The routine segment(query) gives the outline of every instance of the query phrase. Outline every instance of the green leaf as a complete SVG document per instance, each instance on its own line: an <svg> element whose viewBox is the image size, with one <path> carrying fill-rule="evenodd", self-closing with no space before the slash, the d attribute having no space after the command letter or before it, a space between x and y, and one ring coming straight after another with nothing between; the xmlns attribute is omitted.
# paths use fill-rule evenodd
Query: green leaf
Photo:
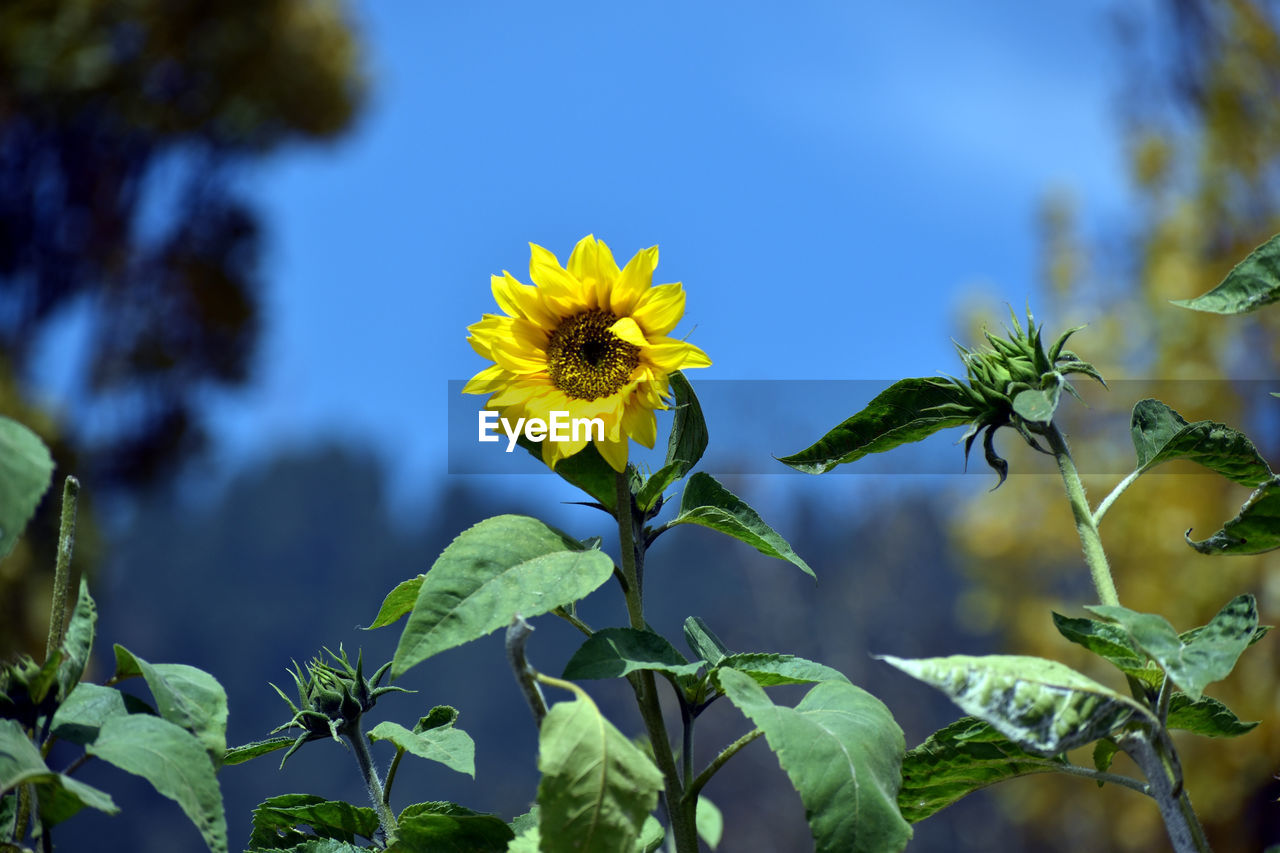
<svg viewBox="0 0 1280 853"><path fill-rule="evenodd" d="M1061 757L1047 758L1025 751L987 723L972 717L964 717L931 735L920 745L906 752L902 767L902 787L897 798L903 817L913 823L919 822L973 792L1004 780L1026 775L1053 771L1066 761Z"/></svg>
<svg viewBox="0 0 1280 853"><path fill-rule="evenodd" d="M58 797L57 808L48 812L48 817L56 822L71 816L82 806L88 806L114 815L120 811L108 794L63 774L51 770L45 763L38 749L28 738L18 722L8 719L0 719L0 794L7 793L18 786L29 783L38 785L44 794ZM57 795L52 793L54 788L61 789Z"/></svg>
<svg viewBox="0 0 1280 853"><path fill-rule="evenodd" d="M1211 290L1195 298L1183 300L1171 300L1172 304L1204 312L1222 314L1241 314L1250 312L1280 299L1280 234L1265 242L1234 267L1220 284Z"/></svg>
<svg viewBox="0 0 1280 853"><path fill-rule="evenodd" d="M590 698L581 692L574 701L555 703L544 718L539 737L539 768L543 775L538 790L542 852L576 851L580 853L632 853L643 824L657 802L657 795L663 786L662 776L650 759L604 718Z"/></svg>
<svg viewBox="0 0 1280 853"><path fill-rule="evenodd" d="M90 683L81 683L74 688L54 714L51 733L60 739L83 745L95 740L102 725L110 718L128 714L123 695L115 689Z"/></svg>
<svg viewBox="0 0 1280 853"><path fill-rule="evenodd" d="M699 795L695 819L697 836L714 851L722 841L724 824L722 812L707 798Z"/></svg>
<svg viewBox="0 0 1280 853"><path fill-rule="evenodd" d="M371 630L392 624L411 611L417 599L420 588L426 576L421 574L416 577L402 582L387 594L379 611L374 620L365 630Z"/></svg>
<svg viewBox="0 0 1280 853"><path fill-rule="evenodd" d="M37 435L25 426L9 418L0 416L0 559L8 555L28 523L49 486L54 464L48 449Z"/></svg>
<svg viewBox="0 0 1280 853"><path fill-rule="evenodd" d="M357 807L343 801L328 801L321 797L302 794L288 794L270 798L258 806L252 813L252 829L249 844L253 849L292 849L298 844L311 839L328 839L352 844L360 837L371 840L380 826L373 808ZM306 832L298 827L307 827Z"/></svg>
<svg viewBox="0 0 1280 853"><path fill-rule="evenodd" d="M260 756L291 746L297 738L281 736L252 742L228 749L224 754L221 763L227 766L240 764Z"/></svg>
<svg viewBox="0 0 1280 853"><path fill-rule="evenodd" d="M1046 424L1051 421L1058 406L1063 382L1060 380L1046 389L1028 389L1016 394L1012 401L1012 406L1015 413L1027 421Z"/></svg>
<svg viewBox="0 0 1280 853"><path fill-rule="evenodd" d="M879 658L910 675L943 691L968 714L985 721L1026 751L1052 756L1091 742L1108 734L1137 714L1149 716L1149 712L1134 701L1057 662L1030 656L995 655L978 657L957 655L948 657L908 660L885 655Z"/></svg>
<svg viewBox="0 0 1280 853"><path fill-rule="evenodd" d="M804 473L826 473L838 465L853 462L868 454L887 451L904 444L919 441L942 429L966 424L972 418L946 406L967 406L967 399L959 389L930 378L913 378L900 380L878 395L862 410L834 428L809 448L778 460Z"/></svg>
<svg viewBox="0 0 1280 853"><path fill-rule="evenodd" d="M429 802L407 806L397 818L400 836L398 841L386 848L388 853L504 853L515 836L506 823L494 815L479 813L450 802Z"/></svg>
<svg viewBox="0 0 1280 853"><path fill-rule="evenodd" d="M716 666L730 653L727 648L700 617L689 617L684 621L683 630L686 642L693 653L699 658L712 666Z"/></svg>
<svg viewBox="0 0 1280 853"><path fill-rule="evenodd" d="M1256 490L1245 503L1236 517L1225 523L1223 528L1207 539L1199 542L1191 540L1189 529L1185 537L1189 545L1201 553L1212 555L1243 555L1256 554L1280 548L1280 476L1276 476Z"/></svg>
<svg viewBox="0 0 1280 853"><path fill-rule="evenodd" d="M731 702L764 732L765 738L802 799L818 853L880 853L904 849L913 832L898 810L897 800L904 747L903 734L886 707L871 694L846 682L825 682L811 689L795 708L774 705L762 688L746 674L727 669L720 672L721 684Z"/></svg>
<svg viewBox="0 0 1280 853"><path fill-rule="evenodd" d="M1118 605L1097 605L1087 607L1090 611L1123 627L1138 646L1162 667L1171 679L1194 701L1199 700L1206 685L1224 678L1231 672L1239 656L1249 644L1257 626L1258 618L1255 597L1245 594L1232 599L1190 642L1185 643L1169 622L1159 615L1140 613Z"/></svg>
<svg viewBox="0 0 1280 853"><path fill-rule="evenodd" d="M613 576L613 561L599 550L582 550L579 542L533 518L505 514L481 522L460 534L444 551L423 579L414 608L400 637L392 667L392 678L397 678L413 666L439 652L479 638L508 625L517 612L528 619L585 597Z"/></svg>
<svg viewBox="0 0 1280 853"><path fill-rule="evenodd" d="M82 576L77 600L72 616L68 624L61 648L63 654L58 673L58 680L63 696L70 694L79 682L91 653L96 627L97 612L96 605L89 592L87 581Z"/></svg>
<svg viewBox="0 0 1280 853"><path fill-rule="evenodd" d="M1241 721L1226 705L1211 697L1203 696L1196 702L1182 692L1175 692L1171 697L1167 722L1167 728L1186 730L1203 736L1214 737L1237 737L1250 731L1259 725L1259 721L1247 722Z"/></svg>
<svg viewBox="0 0 1280 853"><path fill-rule="evenodd" d="M1185 459L1204 466L1240 484L1255 487L1273 477L1270 467L1245 435L1225 425L1208 420L1189 423L1174 410L1159 400L1149 398L1139 401L1134 407L1131 418L1131 432L1137 458L1138 472L1142 473L1166 461Z"/></svg>
<svg viewBox="0 0 1280 853"><path fill-rule="evenodd" d="M111 717L101 727L98 738L86 747L87 752L125 771L146 778L160 794L176 801L200 832L209 848L216 853L227 851L226 825L221 794L215 775L214 765L200 740L186 730L164 719L140 714Z"/></svg>
<svg viewBox="0 0 1280 853"><path fill-rule="evenodd" d="M749 676L759 685L768 686L836 681L848 682L847 677L833 668L792 655L765 653L744 653L725 656L711 673L712 680L717 680L720 670L731 669Z"/></svg>
<svg viewBox="0 0 1280 853"><path fill-rule="evenodd" d="M648 511L654 506L664 490L687 474L701 458L708 443L708 434L701 406L690 384L679 370L670 374L671 385L675 399L675 411L665 464L646 481L637 496L637 503L641 511Z"/></svg>
<svg viewBox="0 0 1280 853"><path fill-rule="evenodd" d="M187 730L197 737L215 762L220 760L226 750L225 735L228 710L225 690L212 675L195 667L183 664L152 664L135 655L118 643L114 647L117 664L117 679L136 673L143 675L154 697L161 717Z"/></svg>
<svg viewBox="0 0 1280 853"><path fill-rule="evenodd" d="M753 509L708 474L700 472L690 476L683 494L679 514L669 522L669 526L692 523L711 528L751 545L760 553L791 562L811 576L816 577L810 567L798 556L787 542L761 519Z"/></svg>
<svg viewBox="0 0 1280 853"><path fill-rule="evenodd" d="M636 853L655 853L662 845L665 840L666 831L654 816L649 815L642 826L640 834L636 841L635 846Z"/></svg>
<svg viewBox="0 0 1280 853"><path fill-rule="evenodd" d="M1110 768L1115 756L1119 751L1119 747L1114 739L1107 737L1096 742L1092 756L1095 767L1099 772L1107 772ZM1097 784L1100 789L1106 782L1098 779Z"/></svg>
<svg viewBox="0 0 1280 853"><path fill-rule="evenodd" d="M467 733L449 724L427 728L421 732L411 731L394 722L384 720L367 733L371 741L386 740L416 756L441 763L453 770L474 777L474 742Z"/></svg>
<svg viewBox="0 0 1280 853"><path fill-rule="evenodd" d="M566 679L603 679L621 677L638 670L653 670L676 676L695 675L701 666L701 662L690 663L664 638L652 632L628 628L608 628L596 632L576 651L566 666L562 677Z"/></svg>
<svg viewBox="0 0 1280 853"><path fill-rule="evenodd" d="M612 514L616 502L616 472L600 455L593 443L588 443L583 450L557 463L554 472L567 482L585 492ZM542 444L527 439L522 432L518 440L519 445L541 462L542 458Z"/></svg>
<svg viewBox="0 0 1280 853"><path fill-rule="evenodd" d="M1121 627L1112 623L1084 618L1065 617L1055 612L1052 616L1056 627L1065 638L1099 655L1114 665L1124 673L1138 678L1148 685L1158 688L1164 677L1163 671L1148 660L1146 654L1140 650L1126 631Z"/></svg>

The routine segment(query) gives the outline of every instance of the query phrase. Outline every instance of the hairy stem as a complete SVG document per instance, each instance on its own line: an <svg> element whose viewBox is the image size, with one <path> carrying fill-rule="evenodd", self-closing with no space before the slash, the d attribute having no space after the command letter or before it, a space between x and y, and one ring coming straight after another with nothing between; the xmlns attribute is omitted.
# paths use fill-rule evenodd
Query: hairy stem
<svg viewBox="0 0 1280 853"><path fill-rule="evenodd" d="M382 785L373 766L366 738L357 721L345 734L352 745L356 760L365 782L370 799L377 814L388 845L394 843L398 838L398 824L384 796Z"/></svg>
<svg viewBox="0 0 1280 853"><path fill-rule="evenodd" d="M506 633L505 648L508 661L534 718L536 726L539 730L547 713L546 701L536 680L537 676L532 667L528 664L525 652L525 646L528 636L535 629L517 613Z"/></svg>
<svg viewBox="0 0 1280 853"><path fill-rule="evenodd" d="M1171 774L1171 764L1174 759L1160 739L1153 743L1145 733L1135 733L1121 741L1122 748L1134 759L1150 782L1150 794L1157 802L1174 850L1178 853L1210 853L1211 849L1184 788L1175 783Z"/></svg>
<svg viewBox="0 0 1280 853"><path fill-rule="evenodd" d="M382 800L384 804L389 805L389 800L392 787L401 761L405 753L404 747L397 747L396 753L389 767L383 788Z"/></svg>
<svg viewBox="0 0 1280 853"><path fill-rule="evenodd" d="M1103 500L1093 514L1093 522L1095 527L1099 525L1102 519L1115 501L1138 477L1141 472L1140 470L1135 470L1121 481Z"/></svg>
<svg viewBox="0 0 1280 853"><path fill-rule="evenodd" d="M46 649L46 662L60 649L64 636L67 598L70 581L70 566L75 537L77 514L77 501L80 487L79 480L69 475L64 481L59 540L55 569L55 576Z"/></svg>
<svg viewBox="0 0 1280 853"><path fill-rule="evenodd" d="M1076 467L1064 438L1056 424L1050 423L1046 436L1061 473L1072 510L1083 553L1101 604L1108 605L1119 605L1119 599L1093 515L1091 511Z"/></svg>
<svg viewBox="0 0 1280 853"><path fill-rule="evenodd" d="M629 677L636 694L639 709L651 742L656 763L663 776L668 815L675 840L676 853L697 853L697 839L695 821L696 800L691 807L685 807L684 790L677 770L659 700L653 671L642 670ZM631 628L645 631L642 596L643 546L637 546L637 534L640 529L639 518L630 489L629 479L625 471L616 474L615 516L618 523L623 577L626 582L626 602Z"/></svg>

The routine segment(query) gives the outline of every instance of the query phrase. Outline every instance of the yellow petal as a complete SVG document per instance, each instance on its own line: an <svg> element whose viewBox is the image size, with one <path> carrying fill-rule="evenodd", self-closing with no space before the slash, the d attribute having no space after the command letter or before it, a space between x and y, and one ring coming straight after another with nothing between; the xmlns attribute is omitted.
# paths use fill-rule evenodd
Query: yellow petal
<svg viewBox="0 0 1280 853"><path fill-rule="evenodd" d="M547 330L554 329L558 322L558 318L544 306L535 287L521 283L505 270L503 276L491 276L491 286L495 299L499 305L509 316L525 318Z"/></svg>
<svg viewBox="0 0 1280 853"><path fill-rule="evenodd" d="M497 392L512 376L500 366L495 364L486 368L471 378L464 387L462 394L488 394Z"/></svg>
<svg viewBox="0 0 1280 853"><path fill-rule="evenodd" d="M638 347L645 347L648 343L639 325L631 317L623 317L610 326L609 331L621 339Z"/></svg>
<svg viewBox="0 0 1280 853"><path fill-rule="evenodd" d="M531 374L545 372L547 367L545 353L538 354L530 351L514 339L503 339L494 342L491 347L492 357L495 362L510 371L517 374Z"/></svg>
<svg viewBox="0 0 1280 853"><path fill-rule="evenodd" d="M692 344L667 338L663 342L651 344L643 350L643 354L660 372L667 373L679 369L711 366L712 362L702 350Z"/></svg>
<svg viewBox="0 0 1280 853"><path fill-rule="evenodd" d="M674 329L683 315L686 302L686 295L680 283L658 285L647 290L641 295L632 314L647 336L655 339L668 334Z"/></svg>
<svg viewBox="0 0 1280 853"><path fill-rule="evenodd" d="M614 281L610 296L610 304L612 312L619 317L630 315L644 292L649 289L652 283L652 274L658 262L658 247L654 246L636 253Z"/></svg>
<svg viewBox="0 0 1280 853"><path fill-rule="evenodd" d="M653 448L656 438L656 420L652 410L636 403L632 403L623 414L622 424L624 431L632 438L646 447Z"/></svg>
<svg viewBox="0 0 1280 853"><path fill-rule="evenodd" d="M612 469L620 473L624 471L626 467L628 452L628 440L624 434L618 441L607 440L594 442L596 448Z"/></svg>

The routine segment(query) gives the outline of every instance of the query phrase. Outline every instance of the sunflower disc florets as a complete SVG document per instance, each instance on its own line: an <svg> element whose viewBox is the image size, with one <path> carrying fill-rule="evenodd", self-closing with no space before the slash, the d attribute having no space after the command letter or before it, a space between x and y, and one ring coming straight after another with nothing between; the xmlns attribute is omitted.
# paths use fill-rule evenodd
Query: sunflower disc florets
<svg viewBox="0 0 1280 853"><path fill-rule="evenodd" d="M1067 330L1046 351L1042 342L1043 326L1037 326L1029 309L1025 331L1011 309L1012 327L1003 338L984 330L988 347L972 349L956 344L966 369L967 381L949 376L938 382L958 391L963 401L936 407L940 413L959 414L970 420L970 426L963 438L966 463L973 443L980 432L984 434L983 443L985 460L1000 477L997 487L1007 478L1008 463L996 453L993 443L994 432L1005 425L1014 428L1033 449L1048 453L1038 440L1049 429L1062 391L1080 397L1065 376L1082 373L1106 385L1104 379L1093 366L1064 348L1066 341L1083 326Z"/></svg>
<svg viewBox="0 0 1280 853"><path fill-rule="evenodd" d="M337 654L325 649L333 663L327 663L319 656L308 662L305 670L295 662L289 673L294 681L299 700L296 705L277 685L271 685L294 712L291 720L273 730L272 734L293 728L303 729L282 760L281 765L305 742L328 738L341 742L338 736L359 736L359 722L364 713L373 708L378 698L390 692L411 692L397 686L377 686L391 665L390 661L378 669L371 680L363 676L362 652L353 668L341 646Z"/></svg>

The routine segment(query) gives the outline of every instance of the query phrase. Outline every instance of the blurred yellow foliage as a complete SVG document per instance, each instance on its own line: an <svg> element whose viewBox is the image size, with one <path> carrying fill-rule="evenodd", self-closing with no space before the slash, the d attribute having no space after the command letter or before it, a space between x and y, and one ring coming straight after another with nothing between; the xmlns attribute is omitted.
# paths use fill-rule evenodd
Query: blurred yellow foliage
<svg viewBox="0 0 1280 853"><path fill-rule="evenodd" d="M1280 228L1280 198L1269 175L1280 162L1280 31L1271 10L1243 0L1170 4L1160 14L1178 16L1179 44L1197 60L1178 64L1179 81L1164 80L1184 109L1175 124L1141 116L1130 126L1131 171L1141 197L1141 218L1132 254L1110 265L1075 233L1071 205L1056 198L1044 214L1044 273L1052 304L1041 308L1053 331L1084 321L1090 324L1071 344L1109 379L1167 379L1165 401L1191 420L1210 418L1248 431L1251 414L1278 402L1253 386L1227 380L1274 377L1280 356L1280 309L1273 307L1243 318L1206 315L1168 305L1168 299L1194 297L1216 285L1235 263ZM954 522L953 539L966 556L974 588L956 603L958 615L976 629L1002 632L1008 651L1058 659L1121 689L1125 683L1110 666L1056 634L1048 611L1083 617L1082 605L1096 603L1059 479L1048 475L1014 477L999 491L971 500ZM1122 496L1100 526L1123 605L1162 614L1180 631L1204 624L1227 600L1244 591L1256 594L1263 624L1280 624L1280 552L1245 558L1205 557L1186 547L1181 532L1192 527L1202 539L1234 515L1249 492L1223 478L1181 467L1176 474L1148 473ZM1208 690L1245 720L1261 720L1263 725L1241 738L1223 740L1176 734L1188 789L1217 851L1258 850L1275 840L1274 776L1280 769L1280 637L1273 634L1245 653L1229 679ZM997 787L1011 818L1027 823L1045 850L1160 850L1168 846L1156 807L1126 790L1103 790L1077 779L1043 776ZM1084 479L1094 507L1134 464L1126 423L1111 420L1104 431L1089 424L1092 412L1066 401L1068 438L1082 471L1107 471ZM1280 468L1276 435L1251 435L1274 468ZM1009 446L1011 469L1053 470ZM1136 769L1121 755L1113 769L1134 775ZM1086 749L1072 759L1091 765ZM1105 392L1088 390L1090 404Z"/></svg>

